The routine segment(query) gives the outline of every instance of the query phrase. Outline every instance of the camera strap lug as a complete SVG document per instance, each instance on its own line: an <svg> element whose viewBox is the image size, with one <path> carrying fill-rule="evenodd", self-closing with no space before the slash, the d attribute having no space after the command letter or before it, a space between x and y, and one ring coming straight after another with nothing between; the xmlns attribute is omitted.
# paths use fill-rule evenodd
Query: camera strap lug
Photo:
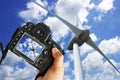
<svg viewBox="0 0 120 80"><path fill-rule="evenodd" d="M4 50L3 45L0 41L0 47L2 55L0 61L0 65L5 58L8 51L8 50L7 46Z"/></svg>

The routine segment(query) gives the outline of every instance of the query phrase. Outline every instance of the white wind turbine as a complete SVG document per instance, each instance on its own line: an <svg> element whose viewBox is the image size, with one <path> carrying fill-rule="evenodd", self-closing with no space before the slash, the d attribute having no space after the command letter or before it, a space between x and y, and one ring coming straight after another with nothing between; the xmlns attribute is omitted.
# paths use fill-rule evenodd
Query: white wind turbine
<svg viewBox="0 0 120 80"><path fill-rule="evenodd" d="M73 52L74 56L74 61L75 65L74 63L75 69L75 80L83 80L84 78L83 79L82 69L82 65L80 59L79 46L80 46L85 42L90 46L96 50L110 63L116 71L120 73L120 72L115 66L114 64L113 66L113 64L105 55L94 43L89 35L90 33L88 29L84 30L80 29L77 27L79 25L75 26L67 21L61 17L50 11L46 8L40 4L33 0L32 0L33 2L47 11L52 15L54 16L70 28L75 35L75 38L74 36L70 43L68 47L69 50L73 50L74 54ZM78 23L78 20L77 21Z"/></svg>

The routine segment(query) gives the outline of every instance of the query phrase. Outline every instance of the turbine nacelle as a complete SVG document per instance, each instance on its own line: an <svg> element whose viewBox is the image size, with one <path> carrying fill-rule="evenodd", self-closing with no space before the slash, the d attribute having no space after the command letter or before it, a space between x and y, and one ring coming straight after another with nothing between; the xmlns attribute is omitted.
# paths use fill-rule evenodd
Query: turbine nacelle
<svg viewBox="0 0 120 80"><path fill-rule="evenodd" d="M68 50L73 50L73 44L76 43L80 46L89 39L89 34L90 34L89 30L82 30L82 31L78 37L77 36L73 37L68 46Z"/></svg>

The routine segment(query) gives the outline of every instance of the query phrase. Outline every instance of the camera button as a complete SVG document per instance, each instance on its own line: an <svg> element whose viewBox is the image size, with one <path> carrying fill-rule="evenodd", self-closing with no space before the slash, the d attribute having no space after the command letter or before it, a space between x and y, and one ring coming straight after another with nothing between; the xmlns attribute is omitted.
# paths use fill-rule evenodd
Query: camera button
<svg viewBox="0 0 120 80"><path fill-rule="evenodd" d="M42 60L40 60L39 63L39 65L42 65Z"/></svg>
<svg viewBox="0 0 120 80"><path fill-rule="evenodd" d="M44 53L44 57L47 57L49 55L48 51L45 51Z"/></svg>
<svg viewBox="0 0 120 80"><path fill-rule="evenodd" d="M24 31L19 31L22 33L24 33Z"/></svg>
<svg viewBox="0 0 120 80"><path fill-rule="evenodd" d="M10 47L12 50L14 46L12 45Z"/></svg>
<svg viewBox="0 0 120 80"><path fill-rule="evenodd" d="M13 45L17 44L15 43L17 42L13 42Z"/></svg>
<svg viewBox="0 0 120 80"><path fill-rule="evenodd" d="M19 33L18 37L22 36L20 35Z"/></svg>
<svg viewBox="0 0 120 80"><path fill-rule="evenodd" d="M32 31L32 26L34 26L30 23L27 25L28 27L29 32L31 29Z"/></svg>
<svg viewBox="0 0 120 80"><path fill-rule="evenodd" d="M18 41L20 39L17 38L14 40Z"/></svg>
<svg viewBox="0 0 120 80"><path fill-rule="evenodd" d="M23 26L27 29L27 25Z"/></svg>
<svg viewBox="0 0 120 80"><path fill-rule="evenodd" d="M47 44L52 45L52 42L50 41L47 42L49 43Z"/></svg>

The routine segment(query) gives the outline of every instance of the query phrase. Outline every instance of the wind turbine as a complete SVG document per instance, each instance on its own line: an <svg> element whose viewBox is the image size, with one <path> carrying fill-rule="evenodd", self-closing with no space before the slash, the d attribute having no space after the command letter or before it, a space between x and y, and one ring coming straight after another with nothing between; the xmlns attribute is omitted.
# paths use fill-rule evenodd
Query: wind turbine
<svg viewBox="0 0 120 80"><path fill-rule="evenodd" d="M35 49L32 43L31 42L32 46L29 51L32 51L31 55L33 52L34 58L35 56Z"/></svg>
<svg viewBox="0 0 120 80"><path fill-rule="evenodd" d="M33 2L47 11L52 15L56 17L57 18L71 29L75 35L75 38L74 36L70 43L68 47L69 50L73 50L74 47L77 51L78 49L76 48L79 46L81 46L84 42L88 44L90 46L96 50L109 62L118 73L120 73L120 71L116 68L115 64L114 66L113 64L105 55L94 43L89 35L90 33L88 29L84 30L82 30L78 28L76 28L78 27L70 23L61 17L50 11L46 8L40 4L33 0L32 0ZM75 72L75 75L76 79L75 77L76 80L80 80L82 79L78 77L78 76L76 76L77 74L76 73L78 73L78 75L80 74L83 72ZM81 63L80 63L79 67L75 67L78 68L75 70L79 70ZM80 62L78 60L80 59L76 59L76 61ZM77 77L79 78L80 79L77 79ZM77 57L75 58L80 58L78 57ZM76 63L75 66L77 66ZM74 44L75 42L75 46ZM77 47L76 46L77 43ZM79 54L79 51L78 52ZM82 78L83 80L83 77Z"/></svg>

